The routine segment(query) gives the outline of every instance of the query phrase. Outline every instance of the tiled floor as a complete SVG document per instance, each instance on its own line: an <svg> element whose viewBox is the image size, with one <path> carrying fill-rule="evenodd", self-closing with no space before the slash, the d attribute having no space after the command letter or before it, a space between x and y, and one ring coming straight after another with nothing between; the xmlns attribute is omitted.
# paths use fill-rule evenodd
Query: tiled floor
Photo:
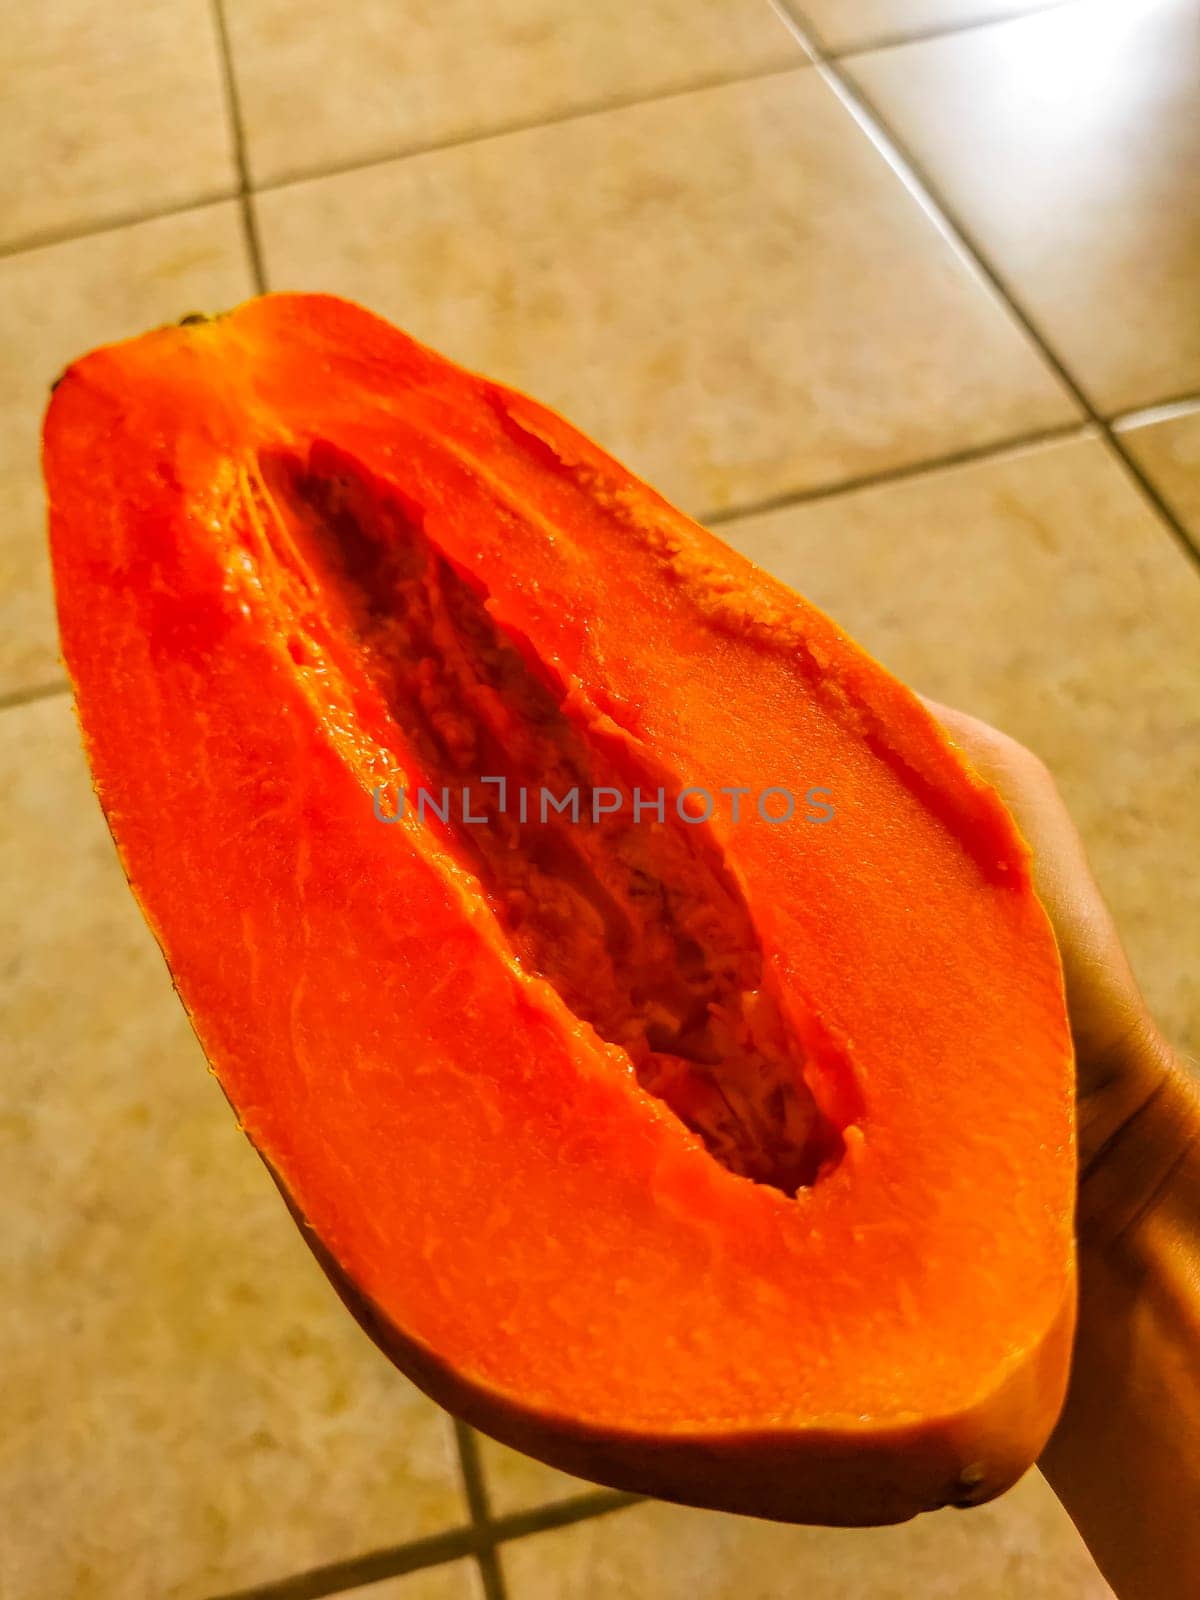
<svg viewBox="0 0 1200 1600"><path fill-rule="evenodd" d="M1130 417L1118 425L1122 444L1149 477L1194 544L1200 545L1200 401L1193 400Z"/></svg>
<svg viewBox="0 0 1200 1600"><path fill-rule="evenodd" d="M1192 0L1092 0L1052 8L999 27L978 29L855 58L848 69L915 158L1096 409L1108 416L1200 389L1200 302L1195 275L1200 253L1200 119L1200 22Z"/></svg>
<svg viewBox="0 0 1200 1600"><path fill-rule="evenodd" d="M260 185L543 123L569 115L788 67L805 59L802 48L761 0L730 0L696 5L693 0L611 0L605 5L564 8L554 0L443 0L443 4L394 6L385 0L340 0L335 28L324 0L239 0L228 12L252 178Z"/></svg>
<svg viewBox="0 0 1200 1600"><path fill-rule="evenodd" d="M514 0L514 4L143 0L98 19L80 0L37 8L8 2L0 122L6 155L0 238L0 995L7 1042L0 1103L0 1594L18 1600L203 1600L250 1591L261 1600L348 1593L365 1600L772 1600L796 1594L819 1600L1098 1600L1108 1592L1037 1474L994 1506L866 1532L790 1529L652 1504L632 1507L455 1427L375 1354L326 1287L200 1061L152 942L128 895L89 790L56 655L43 545L35 436L48 383L84 347L269 287L320 287L359 297L449 353L551 400L735 544L812 596L916 687L989 716L1035 746L1060 776L1156 1013L1181 1048L1200 1053L1196 794L1200 792L1200 282L1200 0L807 0L785 21L765 0Z"/></svg>
<svg viewBox="0 0 1200 1600"><path fill-rule="evenodd" d="M4 186L0 217L0 246L26 245L229 193L236 180L233 140L226 110L219 47L208 0L126 0L120 7L100 8L86 0L55 0L51 6L23 6L11 0L4 7L4 50L0 73L0 147L4 152Z"/></svg>
<svg viewBox="0 0 1200 1600"><path fill-rule="evenodd" d="M899 1528L863 1530L792 1528L654 1503L505 1544L500 1554L508 1591L524 1600L694 1600L708 1595L750 1600L1013 1600L1045 1596L1074 1600L1110 1600L1110 1593L1041 1477L1034 1471L999 1503L981 1508L967 1517L952 1511L927 1516Z"/></svg>
<svg viewBox="0 0 1200 1600"><path fill-rule="evenodd" d="M600 114L274 190L255 201L270 282L305 288L336 283L456 358L506 377L560 408L685 508L703 516L1072 422L1079 411L1012 318L935 228L826 85L809 67Z"/></svg>
<svg viewBox="0 0 1200 1600"><path fill-rule="evenodd" d="M807 4L792 11L811 31L812 40L827 52L844 53L854 50L968 28L1011 17L1062 2L1058 0L807 0Z"/></svg>

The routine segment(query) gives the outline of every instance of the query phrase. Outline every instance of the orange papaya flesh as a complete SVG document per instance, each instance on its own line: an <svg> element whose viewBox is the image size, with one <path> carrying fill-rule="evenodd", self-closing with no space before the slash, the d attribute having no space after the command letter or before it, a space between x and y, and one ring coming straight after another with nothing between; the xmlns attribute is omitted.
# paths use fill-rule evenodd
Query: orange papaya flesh
<svg viewBox="0 0 1200 1600"><path fill-rule="evenodd" d="M1074 1314L1072 1056L1057 952L1012 820L912 695L815 609L687 519L551 411L446 361L361 309L326 296L277 295L85 356L57 384L45 425L44 457L60 635L96 789L130 880L217 1078L337 1287L380 1344L434 1396L498 1437L586 1477L685 1501L798 1521L880 1523L999 1494L1034 1460L1062 1404Z"/></svg>

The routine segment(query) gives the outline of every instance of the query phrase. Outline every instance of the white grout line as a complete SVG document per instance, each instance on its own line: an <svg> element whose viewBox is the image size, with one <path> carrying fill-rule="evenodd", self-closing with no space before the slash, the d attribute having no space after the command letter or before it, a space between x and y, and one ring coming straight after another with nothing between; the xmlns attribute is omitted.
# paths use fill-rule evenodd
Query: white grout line
<svg viewBox="0 0 1200 1600"><path fill-rule="evenodd" d="M810 42L817 72L841 99L929 217L1016 322L1081 411L1085 420L1098 428L1130 478L1191 562L1200 568L1200 548L1157 485L1123 443L1115 428L1088 396L1084 388L984 251L961 222L921 165L911 157L885 117L873 105L864 89L843 70L839 61L827 57ZM806 32L798 11L792 13L797 36L804 40Z"/></svg>
<svg viewBox="0 0 1200 1600"><path fill-rule="evenodd" d="M1114 432L1124 432L1200 414L1200 393L1119 415L1112 419L1110 426Z"/></svg>

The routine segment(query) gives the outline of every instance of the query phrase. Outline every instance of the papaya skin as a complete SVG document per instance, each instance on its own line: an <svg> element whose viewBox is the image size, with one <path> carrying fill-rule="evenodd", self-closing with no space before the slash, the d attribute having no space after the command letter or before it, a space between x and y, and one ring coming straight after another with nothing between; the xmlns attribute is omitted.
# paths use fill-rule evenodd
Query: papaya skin
<svg viewBox="0 0 1200 1600"><path fill-rule="evenodd" d="M702 1508L782 1522L846 1527L895 1525L926 1511L950 1507L968 1509L998 1497L1017 1482L1040 1455L1064 1397L1062 1373L1070 1357L1076 1314L1074 1291L1065 1294L1061 1314L1041 1345L972 1410L942 1419L924 1418L883 1430L845 1424L807 1431L803 1445L769 1432L639 1432L587 1427L571 1416L553 1416L471 1381L406 1335L361 1293L307 1224L279 1178L266 1164L289 1210L339 1298L379 1349L435 1402L489 1437L572 1475L613 1489ZM1013 1417L1029 1417L1034 1427L1025 1437L1014 1432Z"/></svg>
<svg viewBox="0 0 1200 1600"><path fill-rule="evenodd" d="M806 602L724 547L543 406L453 366L360 309L326 297L280 295L86 356L55 387L44 446L60 633L95 783L125 869L219 1082L340 1295L384 1351L433 1397L490 1434L581 1476L668 1499L786 1520L861 1526L992 1498L1029 1467L1053 1427L1065 1390L1074 1312L1072 1055L1057 950L1011 817L917 699ZM371 811L375 785L468 772L476 753L526 771L756 789L830 775L837 821L802 833L760 820L557 834L528 852L514 878L452 824L381 826ZM712 1121L712 1096L736 1067L735 1129ZM581 941L608 919L590 992Z"/></svg>

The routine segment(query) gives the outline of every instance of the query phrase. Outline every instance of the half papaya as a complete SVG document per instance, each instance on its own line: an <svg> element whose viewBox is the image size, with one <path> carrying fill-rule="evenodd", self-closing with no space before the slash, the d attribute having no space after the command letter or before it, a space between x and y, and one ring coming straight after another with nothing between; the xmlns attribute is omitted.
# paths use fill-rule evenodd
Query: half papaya
<svg viewBox="0 0 1200 1600"><path fill-rule="evenodd" d="M220 1084L340 1292L383 1348L435 1398L506 1442L593 1480L699 1504L801 1522L879 1523L995 1496L1028 1467L1051 1429L1064 1393L1074 1312L1072 1059L1058 955L1012 820L914 697L813 607L717 541L544 406L455 366L359 308L326 296L276 295L87 355L56 384L43 451L62 645L94 780L127 874Z"/></svg>

